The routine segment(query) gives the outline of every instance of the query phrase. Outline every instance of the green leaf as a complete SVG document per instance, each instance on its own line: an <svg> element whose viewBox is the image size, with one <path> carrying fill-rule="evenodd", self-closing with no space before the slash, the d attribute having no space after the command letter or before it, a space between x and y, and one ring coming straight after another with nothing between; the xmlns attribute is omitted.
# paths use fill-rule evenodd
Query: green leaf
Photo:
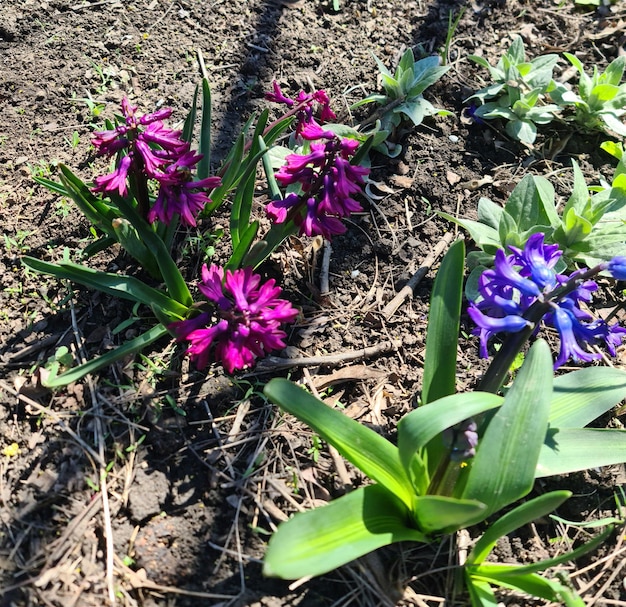
<svg viewBox="0 0 626 607"><path fill-rule="evenodd" d="M428 542L428 538L416 530L409 527L409 515L406 506L393 495L379 485L372 485L356 490L317 509L296 514L288 521L281 524L270 540L264 562L263 575L291 579L323 574L383 546L400 541Z"/></svg>
<svg viewBox="0 0 626 607"><path fill-rule="evenodd" d="M555 491L537 497L525 503L518 506L500 518L495 522L491 523L485 532L475 544L466 561L466 566L481 564L497 543L498 539L533 521L550 513L571 496L571 491Z"/></svg>
<svg viewBox="0 0 626 607"><path fill-rule="evenodd" d="M482 196L478 202L478 218L480 222L489 226L497 231L503 211L502 207L491 200Z"/></svg>
<svg viewBox="0 0 626 607"><path fill-rule="evenodd" d="M197 111L197 102L199 89L199 85L196 85L192 99L192 104L184 123L181 135L181 137L185 142L191 143L193 138L193 134Z"/></svg>
<svg viewBox="0 0 626 607"><path fill-rule="evenodd" d="M626 430L586 428L551 428L548 432L537 463L535 474L536 478L558 475L593 468L612 465L626 462Z"/></svg>
<svg viewBox="0 0 626 607"><path fill-rule="evenodd" d="M209 177L210 172L211 150L211 119L212 103L209 83L207 79L203 77L202 82L202 111L200 131L200 137L198 151L203 156L197 166L197 174L199 180L204 179Z"/></svg>
<svg viewBox="0 0 626 607"><path fill-rule="evenodd" d="M420 530L427 534L440 533L451 533L481 519L486 509L485 504L472 500L461 500L453 497L434 495L424 495L416 498L413 511L415 519Z"/></svg>
<svg viewBox="0 0 626 607"><path fill-rule="evenodd" d="M456 372L456 359L463 285L465 251L464 240L457 240L450 248L443 259L432 289L427 333L422 395L422 403L428 403L455 392Z"/></svg>
<svg viewBox="0 0 626 607"><path fill-rule="evenodd" d="M233 270L244 267L243 261L250 251L253 242L256 237L259 226L259 221L253 221L241 235L237 245L225 266L225 268Z"/></svg>
<svg viewBox="0 0 626 607"><path fill-rule="evenodd" d="M466 582L470 597L472 607L498 607L499 603L491 587L487 582L472 578L466 570L465 572Z"/></svg>
<svg viewBox="0 0 626 607"><path fill-rule="evenodd" d="M537 464L548 424L549 409L552 395L552 358L549 347L545 341L537 340L530 350L512 386L507 393L502 405L489 422L479 442L476 455L468 467L470 473L461 472L466 474L467 481L461 497L485 502L488 507L487 515L521 498L532 489Z"/></svg>
<svg viewBox="0 0 626 607"><path fill-rule="evenodd" d="M438 215L462 227L469 232L470 236L476 243L480 247L484 249L487 245L493 247L494 251L502 247L500 241L498 231L491 227L477 221L457 218L447 213L441 212L437 212Z"/></svg>
<svg viewBox="0 0 626 607"><path fill-rule="evenodd" d="M51 388L60 388L80 379L86 375L97 371L112 364L117 361L135 354L139 352L162 337L168 334L167 330L163 325L159 324L146 332L125 343L121 346L103 355L67 371L57 376L52 377L43 382L44 386Z"/></svg>
<svg viewBox="0 0 626 607"><path fill-rule="evenodd" d="M343 456L373 480L377 482L399 498L407 507L412 508L414 496L412 486L401 462L397 448L383 437L340 412L331 408L295 384L283 378L274 378L264 387L264 393L270 400L308 425L324 440L335 447Z"/></svg>
<svg viewBox="0 0 626 607"><path fill-rule="evenodd" d="M155 233L153 229L124 198L115 195L114 199L117 205L136 230L140 238L150 251L156 260L169 294L176 301L186 307L191 306L193 302L189 289L176 263L173 259L170 252L161 238Z"/></svg>
<svg viewBox="0 0 626 607"><path fill-rule="evenodd" d="M102 272L83 266L69 262L53 264L26 256L21 259L25 266L38 272L48 274L60 279L68 279L93 289L101 291L109 295L136 302L142 303L148 306L157 306L175 318L179 319L184 318L188 311L188 307L183 305L162 292L147 285L134 277Z"/></svg>
<svg viewBox="0 0 626 607"><path fill-rule="evenodd" d="M552 225L549 214L545 206L554 200L554 189L548 180L540 176L535 176L527 174L516 186L511 193L505 205L505 209L517 226L519 232L528 230L538 225Z"/></svg>
<svg viewBox="0 0 626 607"><path fill-rule="evenodd" d="M606 367L588 367L558 377L554 380L552 400L550 410L549 421L551 426L561 428L582 428L621 402L626 396L626 372L616 368Z"/></svg>
<svg viewBox="0 0 626 607"><path fill-rule="evenodd" d="M538 597L570 606L584 607L584 603L568 589L557 581L549 580L535 573L521 574L514 571L515 566L511 566L510 571L499 570L490 565L486 564L466 570L473 580L485 582L513 590L520 591L534 597ZM563 602L568 594L567 603Z"/></svg>

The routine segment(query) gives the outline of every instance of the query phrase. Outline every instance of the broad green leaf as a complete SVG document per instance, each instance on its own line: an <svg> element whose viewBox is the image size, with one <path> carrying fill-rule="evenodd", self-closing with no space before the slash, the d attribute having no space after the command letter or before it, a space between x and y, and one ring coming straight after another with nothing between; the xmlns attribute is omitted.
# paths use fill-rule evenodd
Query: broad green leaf
<svg viewBox="0 0 626 607"><path fill-rule="evenodd" d="M457 218L447 213L441 212L436 213L446 219L462 227L469 232L472 239L482 248L486 246L491 246L495 249L501 248L501 244L499 238L498 231L491 227L477 221Z"/></svg>
<svg viewBox="0 0 626 607"><path fill-rule="evenodd" d="M434 495L424 495L416 498L413 511L415 519L420 530L427 534L440 533L451 533L465 527L481 518L486 509L485 504L472 500L462 500L446 496Z"/></svg>
<svg viewBox="0 0 626 607"><path fill-rule="evenodd" d="M335 447L341 454L370 478L398 497L407 507L412 508L414 494L410 481L400 460L398 449L390 442L372 430L325 404L297 385L283 378L274 378L264 387L264 394L273 402L308 425L324 440Z"/></svg>
<svg viewBox="0 0 626 607"><path fill-rule="evenodd" d="M583 428L556 428L548 431L545 441L540 453L535 472L535 478L559 475L582 470L626 462L626 430Z"/></svg>
<svg viewBox="0 0 626 607"><path fill-rule="evenodd" d="M572 164L574 180L572 192L563 210L563 214L566 214L569 210L571 208L575 209L578 214L582 214L583 210L586 206L589 199L589 193L584 176L577 162L572 159Z"/></svg>
<svg viewBox="0 0 626 607"><path fill-rule="evenodd" d="M480 222L489 226L497 230L498 228L503 211L502 207L491 200L482 196L478 202L478 218Z"/></svg>
<svg viewBox="0 0 626 607"><path fill-rule="evenodd" d="M519 528L533 521L550 513L571 496L571 491L555 491L540 496L518 506L494 522L490 524L485 532L475 544L467 559L466 564L471 565L481 564L495 546L499 538L507 535Z"/></svg>
<svg viewBox="0 0 626 607"><path fill-rule="evenodd" d="M396 113L403 113L413 122L414 126L419 126L423 121L425 115L424 108L425 104L423 102L426 100L418 99L406 101L392 110Z"/></svg>
<svg viewBox="0 0 626 607"><path fill-rule="evenodd" d="M537 340L530 350L512 386L506 394L503 404L491 419L479 442L476 455L470 463L465 487L460 497L481 501L488 505L488 515L524 496L532 489L537 463L547 430L549 410L552 394L552 358L549 346L544 340Z"/></svg>
<svg viewBox="0 0 626 607"><path fill-rule="evenodd" d="M626 396L626 372L617 368L605 367L587 367L555 378L549 420L551 426L559 428L582 428L622 401Z"/></svg>
<svg viewBox="0 0 626 607"><path fill-rule="evenodd" d="M509 121L504 128L508 135L515 139L524 143L531 144L535 141L537 134L537 127L531 120L523 119Z"/></svg>
<svg viewBox="0 0 626 607"><path fill-rule="evenodd" d="M141 351L154 342L168 334L167 330L163 325L159 324L148 331L123 344L123 345L103 355L42 382L47 388L60 388L80 379L86 375L97 371L112 364L117 361L137 353Z"/></svg>
<svg viewBox="0 0 626 607"><path fill-rule="evenodd" d="M69 262L53 264L26 256L21 259L26 266L38 272L48 274L60 279L68 279L93 289L101 291L109 295L136 302L142 303L148 306L156 306L176 317L183 318L188 311L188 307L181 304L158 290L148 286L134 277L102 272L77 264Z"/></svg>
<svg viewBox="0 0 626 607"><path fill-rule="evenodd" d="M619 118L615 115L611 113L605 113L600 116L610 130L623 137L626 136L626 124Z"/></svg>
<svg viewBox="0 0 626 607"><path fill-rule="evenodd" d="M427 403L455 393L457 351L463 284L465 249L464 240L457 240L450 248L443 259L435 280L431 296L427 334L422 393L422 402Z"/></svg>
<svg viewBox="0 0 626 607"><path fill-rule="evenodd" d="M296 514L288 521L281 524L270 540L264 561L263 575L290 579L320 575L343 565L380 547L401 541L429 542L428 538L416 530L409 527L409 513L403 503L379 485L372 485L356 490L317 509Z"/></svg>
<svg viewBox="0 0 626 607"><path fill-rule="evenodd" d="M554 189L548 180L540 176L535 176L527 174L515 187L505 205L505 211L512 217L520 232L530 229L538 225L551 225L550 218L545 208L548 201L554 200Z"/></svg>

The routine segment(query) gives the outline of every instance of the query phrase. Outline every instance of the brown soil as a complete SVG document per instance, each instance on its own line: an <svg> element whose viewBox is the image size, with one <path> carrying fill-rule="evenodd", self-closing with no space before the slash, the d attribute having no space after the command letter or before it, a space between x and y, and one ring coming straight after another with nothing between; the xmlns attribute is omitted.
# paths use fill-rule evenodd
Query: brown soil
<svg viewBox="0 0 626 607"><path fill-rule="evenodd" d="M325 447L313 461L311 432L258 397L263 380L288 372L261 366L254 372L228 379L217 367L200 375L170 343L158 344L146 359L124 361L94 377L51 394L36 383L37 372L62 344L91 356L136 335L137 325L114 331L132 312L132 305L24 271L19 258L26 253L48 261L76 255L89 239L89 225L72 206L34 183L33 175L52 176L59 161L91 178L89 140L93 125L114 114L125 94L147 112L159 105L171 106L182 121L199 78L197 51L202 50L209 71L214 105L213 161L217 164L250 114L267 106L262 96L276 78L290 93L313 87L327 90L338 113L378 87L372 52L392 68L408 46L432 54L444 46L450 13L465 10L448 52L453 69L425 95L431 102L454 112L455 117L430 120L402 137L403 153L396 161L377 156L372 174L383 197L332 243L330 297L319 299L319 256L306 239L297 239L268 266L304 314L288 339L293 353L304 356L335 354L396 340L401 343L367 359L289 371L347 407L347 413L393 437L395 422L412 407L420 383L430 279L426 278L399 311L386 320L380 312L450 228L435 211L473 215L480 195L502 201L525 173L551 174L557 188L566 191L571 157L578 159L590 183L613 172L607 159L594 152L602 139L571 138L558 157L549 155L560 134L549 129L531 149L463 119L463 99L482 85L485 75L464 58L479 53L494 63L514 34L522 34L530 55L574 50L585 64L604 66L625 49L622 34L626 11L619 1L611 10L580 11L571 0L462 1L458 0L340 0L340 11L319 0L216 2L193 0L3 0L0 15L0 215L5 238L0 253L0 448L17 443L20 453L0 456L0 605L106 605L112 587L121 606L220 605L390 605L439 605L446 594L446 575L425 572L447 566L446 547L393 547L338 572L297 586L261 577L261 561L269 535L282 518L337 496L344 486ZM577 493L560 514L567 519L595 518L612 511L614 489L625 480L621 468L550 481ZM608 576L624 563L617 543L603 548L611 566L569 571L575 586L599 604L626 604L622 575ZM546 521L501 544L498 557L510 561L532 561L565 548L551 539L565 533ZM486 366L476 357L477 341L470 337L459 351L459 389L473 385ZM127 263L123 258L98 257L99 267L113 270ZM349 466L349 480L356 487L364 478ZM532 603L502 595L507 605Z"/></svg>

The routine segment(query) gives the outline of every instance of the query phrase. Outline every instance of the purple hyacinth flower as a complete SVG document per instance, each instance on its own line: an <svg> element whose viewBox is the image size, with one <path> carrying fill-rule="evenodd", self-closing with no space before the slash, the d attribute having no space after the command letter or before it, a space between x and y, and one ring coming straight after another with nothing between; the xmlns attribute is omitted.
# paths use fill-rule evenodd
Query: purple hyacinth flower
<svg viewBox="0 0 626 607"><path fill-rule="evenodd" d="M291 214L301 233L310 236L321 235L327 238L344 233L346 229L341 220L353 213L362 211L362 207L352 196L362 191L365 176L370 172L367 168L350 164L349 159L358 149L359 143L353 140L343 139L333 135L332 139L324 141L318 140L310 145L311 150L309 154L290 154L286 159L286 163L275 175L278 182L285 186L299 184L303 194L290 193L283 201L271 201L267 207L267 214L277 222L282 224Z"/></svg>
<svg viewBox="0 0 626 607"><path fill-rule="evenodd" d="M600 354L588 352L581 347L576 337L574 326L577 321L571 312L566 309L557 306L552 316L552 323L559 333L560 339L560 352L554 364L555 368L561 366L571 358L578 361L587 362L600 358Z"/></svg>
<svg viewBox="0 0 626 607"><path fill-rule="evenodd" d="M450 459L453 461L463 461L469 459L475 455L478 442L478 430L476 422L470 419L444 430L442 437L445 447L450 450Z"/></svg>
<svg viewBox="0 0 626 607"><path fill-rule="evenodd" d="M617 280L626 280L626 256L616 256L608 262L607 267L608 272Z"/></svg>
<svg viewBox="0 0 626 607"><path fill-rule="evenodd" d="M127 192L127 177L132 164L132 160L131 156L127 155L121 158L114 172L106 175L97 177L94 182L95 182L94 192L109 192L118 191L121 196L126 196Z"/></svg>
<svg viewBox="0 0 626 607"><path fill-rule="evenodd" d="M252 268L224 272L223 268L213 265L209 268L205 264L202 269L202 281L199 286L202 293L215 305L215 324L206 327L211 319L208 313L201 315L202 321L197 318L173 323L170 327L176 334L179 341L185 340L191 342L187 352L198 368L204 368L208 363L213 351L213 358L221 362L229 373L252 366L257 359L272 351L285 347L286 333L280 328L282 323L293 322L299 313L287 300L279 298L281 291L272 278L263 284L259 275L253 273Z"/></svg>
<svg viewBox="0 0 626 607"><path fill-rule="evenodd" d="M148 213L148 221L153 222L157 219L166 224L170 223L175 215L180 216L180 220L183 225L196 226L196 215L211 201L205 192L195 190L212 189L221 185L221 179L217 177L211 177L197 181L193 181L191 171L203 156L192 151L188 151L166 167L163 172L153 175L160 185L159 195Z"/></svg>
<svg viewBox="0 0 626 607"><path fill-rule="evenodd" d="M277 103L281 103L287 105L290 109L295 103L295 101L284 95L277 81L273 81L272 86L274 91L270 93L265 93L265 99Z"/></svg>
<svg viewBox="0 0 626 607"><path fill-rule="evenodd" d="M544 315L542 322L558 331L561 342L560 352L554 364L555 369L571 358L578 361L587 362L596 359L601 355L587 351L584 345L604 345L613 356L626 333L626 329L595 318L580 306L591 301L593 292L597 290L597 284L591 280L583 280L583 271L579 270L568 276L555 273L554 267L562 254L555 245L544 245L544 234L534 234L529 239L523 250L511 247L512 254L506 256L502 250L497 251L495 267L482 273L478 282L479 299L468 307L468 313L477 326L475 333L480 336L480 357L487 357L487 343L494 334L501 332L518 332L528 325L525 314L535 302L550 303L550 308ZM566 294L558 295L560 288L569 284ZM599 265L596 270L608 269L611 263ZM618 260L613 263L619 273L622 261Z"/></svg>

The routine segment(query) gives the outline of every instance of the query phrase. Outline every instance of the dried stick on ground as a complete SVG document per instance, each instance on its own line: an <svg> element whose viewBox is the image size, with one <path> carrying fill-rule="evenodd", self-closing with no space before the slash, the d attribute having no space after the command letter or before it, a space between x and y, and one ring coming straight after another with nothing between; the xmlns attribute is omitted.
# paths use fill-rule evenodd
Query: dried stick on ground
<svg viewBox="0 0 626 607"><path fill-rule="evenodd" d="M414 290L430 269L437 259L449 246L452 241L457 235L452 232L447 232L437 244L433 250L424 260L419 268L399 293L387 304L383 310L383 316L388 319L395 313L405 300L412 296Z"/></svg>
<svg viewBox="0 0 626 607"><path fill-rule="evenodd" d="M273 356L269 356L258 363L255 372L251 375L256 375L262 373L272 372L281 369L293 367L301 367L327 365L332 365L369 357L396 349L403 343L399 340L389 340L375 345L356 350L351 350L335 354L322 356L302 357L286 358Z"/></svg>

